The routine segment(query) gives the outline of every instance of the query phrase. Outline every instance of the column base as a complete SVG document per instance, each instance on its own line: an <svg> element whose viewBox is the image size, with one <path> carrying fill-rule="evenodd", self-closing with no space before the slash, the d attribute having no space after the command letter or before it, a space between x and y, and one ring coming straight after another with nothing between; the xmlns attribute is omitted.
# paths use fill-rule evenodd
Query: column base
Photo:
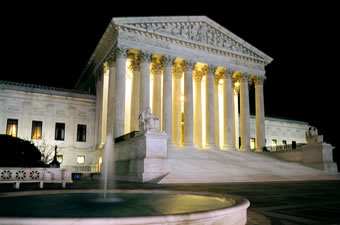
<svg viewBox="0 0 340 225"><path fill-rule="evenodd" d="M222 150L231 151L239 151L232 145L223 145Z"/></svg>
<svg viewBox="0 0 340 225"><path fill-rule="evenodd" d="M261 147L262 148L257 148L256 147L255 152L263 152L263 148Z"/></svg>
<svg viewBox="0 0 340 225"><path fill-rule="evenodd" d="M246 147L241 146L239 150L239 151L244 152L252 152L252 149L251 151L250 147L246 146Z"/></svg>
<svg viewBox="0 0 340 225"><path fill-rule="evenodd" d="M215 150L220 149L215 145L217 144L206 144L204 147L204 149L211 149Z"/></svg>

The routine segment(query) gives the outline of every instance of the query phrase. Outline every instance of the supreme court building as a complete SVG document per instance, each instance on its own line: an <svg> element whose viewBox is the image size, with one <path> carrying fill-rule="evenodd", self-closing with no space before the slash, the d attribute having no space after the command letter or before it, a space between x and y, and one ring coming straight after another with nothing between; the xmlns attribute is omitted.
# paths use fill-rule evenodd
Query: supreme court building
<svg viewBox="0 0 340 225"><path fill-rule="evenodd" d="M6 82L0 83L0 101L4 107L0 111L0 133L14 134L38 142L44 139L50 144L59 146L64 167L97 166L101 163L101 153L108 133L117 137L139 130L138 115L149 107L160 120L160 129L168 135L168 149L182 149L189 148L234 151L252 151L261 152L264 146L285 144L293 142L305 143L304 134L308 127L307 123L265 117L263 87L265 79L265 67L273 59L205 16L113 18L98 44L72 91ZM249 85L255 85L255 99L249 99ZM256 111L255 117L250 115L250 101L255 101Z"/></svg>

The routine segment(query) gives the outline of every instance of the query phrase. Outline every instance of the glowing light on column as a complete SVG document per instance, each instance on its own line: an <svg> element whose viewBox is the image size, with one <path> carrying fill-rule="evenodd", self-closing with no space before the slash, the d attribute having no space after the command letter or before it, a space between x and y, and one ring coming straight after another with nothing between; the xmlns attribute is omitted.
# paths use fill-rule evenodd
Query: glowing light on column
<svg viewBox="0 0 340 225"><path fill-rule="evenodd" d="M224 101L223 96L224 98L223 91L223 79L220 79L218 86L218 93L219 115L219 145L221 149L224 143Z"/></svg>
<svg viewBox="0 0 340 225"><path fill-rule="evenodd" d="M206 76L203 76L203 78L201 84L201 90L202 108L202 146L205 146L206 144Z"/></svg>
<svg viewBox="0 0 340 225"><path fill-rule="evenodd" d="M132 84L132 80L133 72L129 69L131 64L131 60L128 59L126 63L126 80L125 85L126 83L125 94L125 117L124 128L124 132L125 134L131 132L131 128L130 124L131 120L131 96Z"/></svg>

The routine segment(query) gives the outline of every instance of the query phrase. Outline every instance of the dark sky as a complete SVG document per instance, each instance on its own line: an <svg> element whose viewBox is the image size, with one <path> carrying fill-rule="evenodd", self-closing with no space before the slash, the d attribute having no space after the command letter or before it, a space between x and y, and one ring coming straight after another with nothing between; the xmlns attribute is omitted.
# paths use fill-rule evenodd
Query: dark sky
<svg viewBox="0 0 340 225"><path fill-rule="evenodd" d="M204 5L187 5L158 1L157 5L150 2L150 8L142 8L129 2L129 6L112 6L103 4L87 5L80 4L76 6L64 5L42 5L24 5L15 5L2 7L1 18L1 51L2 55L0 79L68 88L72 88L82 71L109 23L112 17L178 15L206 15L235 34L273 58L273 62L266 67L265 98L265 105L266 115L282 117L305 121L319 128L319 133L325 134L325 140L339 146L337 130L339 113L338 86L337 77L339 73L339 49L338 45L339 37L336 33L339 28L335 5L317 4L296 5L288 2L281 4L277 3L270 5L247 5L246 1L238 5L231 5L228 1L225 6L215 3Z"/></svg>

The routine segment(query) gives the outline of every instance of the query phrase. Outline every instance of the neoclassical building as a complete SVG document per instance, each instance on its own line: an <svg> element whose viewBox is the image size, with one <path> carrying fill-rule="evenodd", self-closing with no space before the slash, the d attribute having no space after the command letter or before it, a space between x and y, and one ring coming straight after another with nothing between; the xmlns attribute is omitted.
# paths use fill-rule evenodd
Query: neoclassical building
<svg viewBox="0 0 340 225"><path fill-rule="evenodd" d="M0 102L2 106L0 110L0 133L8 134L31 139L39 144L44 140L51 145L59 145L62 166L74 168L77 172L80 167L87 167L83 170L96 171L101 163L101 153L108 133L118 137L139 130L138 115L149 107L160 120L160 127L168 136L168 149L180 149L191 148L208 150L251 151L261 152L264 146L283 145L294 143L305 143L305 132L308 128L308 124L303 122L265 118L263 85L265 78L265 66L271 62L272 58L205 16L173 17L153 17L113 18L92 55L75 86L75 90L64 90L55 88L21 84L10 82L0 82ZM255 85L255 99L249 99L249 85ZM250 101L255 101L256 115L250 116Z"/></svg>
<svg viewBox="0 0 340 225"><path fill-rule="evenodd" d="M116 138L138 129L138 114L150 107L153 114L159 117L161 121L161 127L169 136L169 142L178 148L195 147L202 149L212 149L235 150L236 139L240 136L240 151L250 151L250 133L249 84L255 84L256 108L256 151L260 151L265 145L265 123L263 85L265 78L265 66L272 61L270 57L203 15L188 17L156 17L134 18L113 18L91 57L87 66L76 84L76 88L85 90L91 85L96 84L96 117L97 145L102 146L105 141L106 133L113 133ZM239 131L237 125L239 121L240 125Z"/></svg>

